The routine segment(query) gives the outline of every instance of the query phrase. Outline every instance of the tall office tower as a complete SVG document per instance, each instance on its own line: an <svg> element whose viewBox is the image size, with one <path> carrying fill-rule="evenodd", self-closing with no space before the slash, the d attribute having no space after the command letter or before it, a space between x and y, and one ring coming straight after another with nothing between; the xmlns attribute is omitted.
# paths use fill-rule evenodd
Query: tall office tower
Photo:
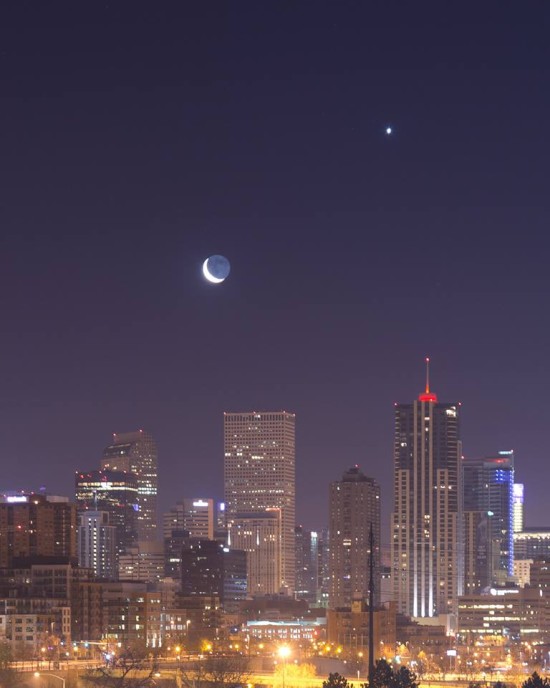
<svg viewBox="0 0 550 688"><path fill-rule="evenodd" d="M165 538L173 530L187 530L191 538L206 539L214 539L214 503L213 499L203 498L185 498L179 502L168 512L164 515L163 524L163 533Z"/></svg>
<svg viewBox="0 0 550 688"><path fill-rule="evenodd" d="M319 556L318 547L318 536L317 532L308 530L299 525L295 527L296 560L295 598L305 600L311 605L315 605L317 601L318 575L318 560Z"/></svg>
<svg viewBox="0 0 550 688"><path fill-rule="evenodd" d="M459 430L459 405L455 403L439 403L429 386L429 360L427 360L426 390L412 404L395 404L394 466L394 511L392 515L392 573L394 598L398 605L398 611L414 617L430 617L456 612L458 595L462 593L460 500L459 496L461 449Z"/></svg>
<svg viewBox="0 0 550 688"><path fill-rule="evenodd" d="M135 432L125 433L113 433L114 442L104 450L101 465L102 469L116 470L134 473L137 477L138 491L138 498L137 531L139 541L154 541L157 536L157 503L158 481L158 464L156 443L149 433L140 430Z"/></svg>
<svg viewBox="0 0 550 688"><path fill-rule="evenodd" d="M237 514L248 514L262 512L271 508L281 509L281 529L280 557L282 576L282 588L292 593L294 589L295 567L294 529L295 525L295 415L286 411L258 413L224 413L224 489L228 525Z"/></svg>
<svg viewBox="0 0 550 688"><path fill-rule="evenodd" d="M230 519L228 533L228 544L231 549L246 551L247 567L248 592L250 596L279 594L282 586L281 557L281 516L280 509L269 509L263 512L247 514L238 514Z"/></svg>
<svg viewBox="0 0 550 688"><path fill-rule="evenodd" d="M0 568L23 568L30 563L38 563L52 557L69 560L77 562L77 526L76 507L65 498L48 497L31 493L0 497Z"/></svg>
<svg viewBox="0 0 550 688"><path fill-rule="evenodd" d="M75 478L75 494L78 508L80 513L87 511L105 511L109 513L109 521L116 529L116 545L117 557L135 544L137 540L137 525L136 521L138 494L137 477L132 473L126 473L122 471L104 470L100 471L77 472Z"/></svg>
<svg viewBox="0 0 550 688"><path fill-rule="evenodd" d="M78 541L78 562L80 567L92 569L97 577L102 579L115 580L118 574L116 552L116 527L109 524L109 513L105 511L84 511L79 514Z"/></svg>
<svg viewBox="0 0 550 688"><path fill-rule="evenodd" d="M513 490L513 532L516 533L522 532L524 527L524 484L518 483L514 483Z"/></svg>
<svg viewBox="0 0 550 688"><path fill-rule="evenodd" d="M465 540L465 553L466 563L471 557L470 552L479 553L482 549L487 550L487 561L483 562L484 572L489 564L489 579L482 588L488 585L504 584L513 574L514 547L513 536L513 500L514 478L514 451L500 451L497 455L478 459L465 459L462 463L463 474L462 481L464 514L475 513L479 514L479 526L475 534L480 537L470 537ZM466 580L471 575L466 567L465 572ZM483 579L485 574L480 574L479 578ZM479 591L470 589L474 593Z"/></svg>
<svg viewBox="0 0 550 688"><path fill-rule="evenodd" d="M372 478L365 476L356 465L344 473L342 479L331 483L329 501L329 522L330 544L329 567L330 578L329 607L333 609L351 606L353 600L367 599L369 594L370 566L370 557L373 556L374 576L374 593L376 604L380 598L380 487ZM374 549L371 554L370 541L371 526L372 528Z"/></svg>
<svg viewBox="0 0 550 688"><path fill-rule="evenodd" d="M247 598L247 577L246 554L242 551L225 547L217 541L209 540L191 539L183 549L182 556L182 597L217 597L226 612L235 613L238 609L238 602Z"/></svg>

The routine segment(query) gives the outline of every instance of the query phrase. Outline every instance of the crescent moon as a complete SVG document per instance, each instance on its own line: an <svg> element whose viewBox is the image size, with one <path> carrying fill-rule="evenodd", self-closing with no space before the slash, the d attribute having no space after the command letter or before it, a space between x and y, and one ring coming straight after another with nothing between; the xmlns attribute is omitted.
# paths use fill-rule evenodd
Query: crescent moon
<svg viewBox="0 0 550 688"><path fill-rule="evenodd" d="M209 271L208 266L208 259L209 261L208 257L203 263L202 268L203 274L206 279L212 283L220 283L224 281L224 280L216 277Z"/></svg>

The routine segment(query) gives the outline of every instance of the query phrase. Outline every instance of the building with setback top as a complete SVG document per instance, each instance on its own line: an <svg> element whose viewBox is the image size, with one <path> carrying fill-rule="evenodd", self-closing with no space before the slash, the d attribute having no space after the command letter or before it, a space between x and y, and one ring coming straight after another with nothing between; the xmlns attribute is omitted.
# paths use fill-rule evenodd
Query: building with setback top
<svg viewBox="0 0 550 688"><path fill-rule="evenodd" d="M113 443L104 449L100 468L135 473L137 480L138 493L137 536L139 541L156 541L157 534L158 455L155 441L149 433L140 430L135 432L113 434Z"/></svg>

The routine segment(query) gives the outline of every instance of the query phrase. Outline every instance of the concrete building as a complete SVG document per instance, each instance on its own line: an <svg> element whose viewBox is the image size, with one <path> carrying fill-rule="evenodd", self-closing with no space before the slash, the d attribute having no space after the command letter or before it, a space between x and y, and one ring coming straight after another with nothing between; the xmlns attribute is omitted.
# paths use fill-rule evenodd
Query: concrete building
<svg viewBox="0 0 550 688"><path fill-rule="evenodd" d="M143 542L143 541L128 549L119 557L119 580L128 581L142 581L150 583L154 583L159 581L164 577L165 571L165 565L164 548L162 543L150 542Z"/></svg>
<svg viewBox="0 0 550 688"><path fill-rule="evenodd" d="M329 566L330 584L329 607L333 609L350 606L354 600L369 599L369 569L371 556L373 556L375 605L380 601L380 486L372 478L365 476L356 465L344 473L341 480L332 482L330 486L329 507L329 522L330 544ZM372 527L374 550L370 549L370 533Z"/></svg>
<svg viewBox="0 0 550 688"><path fill-rule="evenodd" d="M524 587L530 584L531 565L535 562L531 559L523 560L518 559L514 559L514 577L519 587Z"/></svg>
<svg viewBox="0 0 550 688"><path fill-rule="evenodd" d="M295 583L295 415L284 411L276 412L224 413L224 489L228 528L237 514L265 513L268 508L280 510L281 528L278 559L281 573L280 588L293 594Z"/></svg>
<svg viewBox="0 0 550 688"><path fill-rule="evenodd" d="M353 653L362 652L368 666L369 626L369 612L367 604L363 601L353 601L349 608L327 609L327 641L342 646ZM394 602L385 608L374 610L374 635L375 661L381 658L380 652L382 647L388 647L395 648L396 638L396 607Z"/></svg>
<svg viewBox="0 0 550 688"><path fill-rule="evenodd" d="M103 587L104 623L104 632L106 637L110 638L116 647L120 643L122 647L144 644L150 648L157 648L161 646L162 638L162 596L160 592L149 592L145 583L133 581L118 581L120 582L105 583Z"/></svg>
<svg viewBox="0 0 550 688"><path fill-rule="evenodd" d="M61 500L31 493L4 497L0 497L0 568L11 568L24 565L24 560L37 562L39 559L56 558L62 557L77 562L77 517L75 504L69 504L68 499Z"/></svg>
<svg viewBox="0 0 550 688"><path fill-rule="evenodd" d="M413 617L432 617L456 612L458 595L462 590L462 540L460 514L460 472L461 450L459 416L459 403L440 403L430 388L427 368L426 390L412 403L395 405L394 468L394 507L391 539L393 592L399 611Z"/></svg>
<svg viewBox="0 0 550 688"><path fill-rule="evenodd" d="M263 512L247 514L235 514L229 522L228 541L230 548L246 551L248 592L250 596L278 594L282 587L282 568L280 543L281 539L281 514L279 509L270 509Z"/></svg>
<svg viewBox="0 0 550 688"><path fill-rule="evenodd" d="M138 497L137 524L137 539L144 542L157 540L157 533L158 454L155 441L151 435L143 430L133 432L113 434L113 443L104 449L100 468L136 474Z"/></svg>
<svg viewBox="0 0 550 688"><path fill-rule="evenodd" d="M189 535L187 531L183 530L177 530L173 529L168 537L165 530L164 545L164 564L165 576L174 579L180 583L181 579L181 562L183 549L189 542Z"/></svg>
<svg viewBox="0 0 550 688"><path fill-rule="evenodd" d="M214 500L210 498L195 497L197 498L185 498L179 502L168 512L164 515L163 530L164 537L170 536L172 530L185 530L189 532L189 536L196 539L213 539L215 530L214 509Z"/></svg>
<svg viewBox="0 0 550 688"><path fill-rule="evenodd" d="M547 644L550 639L550 596L547 591L542 591L532 584L523 588L501 592L493 588L490 594L465 596L459 597L458 630L466 639L469 644L482 641L484 637L499 637L505 640L512 639L519 643L525 641L534 644Z"/></svg>
<svg viewBox="0 0 550 688"><path fill-rule="evenodd" d="M250 620L243 624L243 631L252 638L259 642L269 643L294 642L298 643L303 642L317 642L324 639L326 634L326 620L323 618L319 619L299 619L277 620Z"/></svg>
<svg viewBox="0 0 550 688"><path fill-rule="evenodd" d="M514 533L514 542L515 556L519 559L541 559L550 560L550 528L534 527L529 527L520 532Z"/></svg>
<svg viewBox="0 0 550 688"><path fill-rule="evenodd" d="M97 578L115 580L118 575L116 543L117 539L116 527L109 524L109 513L104 511L84 511L79 513L78 542L78 558L79 566L93 570Z"/></svg>

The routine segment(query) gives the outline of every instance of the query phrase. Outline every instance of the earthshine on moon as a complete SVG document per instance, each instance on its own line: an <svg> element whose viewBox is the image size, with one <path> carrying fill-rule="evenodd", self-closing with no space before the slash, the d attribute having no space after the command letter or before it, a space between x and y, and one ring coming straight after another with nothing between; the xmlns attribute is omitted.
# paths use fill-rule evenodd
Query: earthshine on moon
<svg viewBox="0 0 550 688"><path fill-rule="evenodd" d="M203 276L210 282L216 284L222 283L226 279L230 272L230 264L228 259L220 255L213 255L205 260L202 266Z"/></svg>

